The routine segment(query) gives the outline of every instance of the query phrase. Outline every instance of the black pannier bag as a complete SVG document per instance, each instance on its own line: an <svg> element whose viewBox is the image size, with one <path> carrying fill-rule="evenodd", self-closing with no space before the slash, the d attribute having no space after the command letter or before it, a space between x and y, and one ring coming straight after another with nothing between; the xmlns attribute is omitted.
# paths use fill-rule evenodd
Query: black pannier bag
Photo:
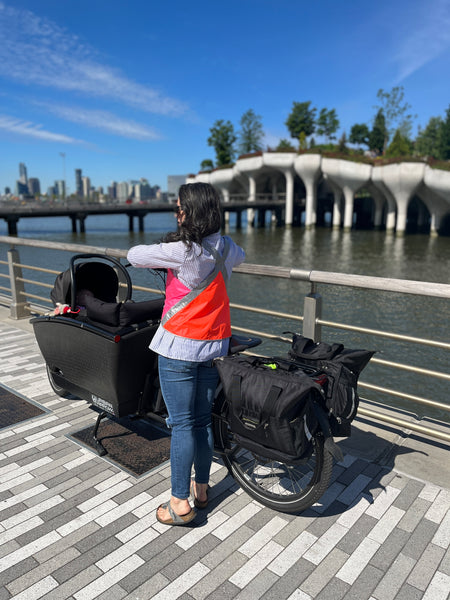
<svg viewBox="0 0 450 600"><path fill-rule="evenodd" d="M375 353L374 351L345 349L343 345L338 343L330 344L323 342L317 342L297 334L293 334L293 340L289 355L290 359L300 366L317 369L321 373L327 376L324 382L325 401L332 434L339 437L345 437L351 434L350 424L356 416L359 403L359 397L357 391L357 384L359 375Z"/></svg>
<svg viewBox="0 0 450 600"><path fill-rule="evenodd" d="M266 458L294 464L307 456L311 448L311 441L318 428L318 423L315 406L323 405L323 388L302 368L285 359L269 358L241 355L233 355L216 359L215 363L217 367L228 404L227 420L237 442L244 448Z"/></svg>

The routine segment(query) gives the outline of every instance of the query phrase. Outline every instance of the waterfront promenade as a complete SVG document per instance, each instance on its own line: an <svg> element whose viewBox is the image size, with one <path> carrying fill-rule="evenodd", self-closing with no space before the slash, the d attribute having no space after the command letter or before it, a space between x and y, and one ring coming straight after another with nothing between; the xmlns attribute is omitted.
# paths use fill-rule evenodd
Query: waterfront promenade
<svg viewBox="0 0 450 600"><path fill-rule="evenodd" d="M97 415L84 400L58 398L47 381L44 363L28 320L11 321L8 306L0 303L0 386L40 406L45 412L34 418L0 429L0 598L60 600L118 599L189 599L364 600L446 600L450 589L450 469L448 447L443 443L412 436L408 432L376 427L358 418L354 436L339 443L346 454L343 462L335 466L332 485L318 504L300 515L285 515L262 507L240 490L218 460L214 460L210 508L199 512L194 526L185 528L160 525L155 518L156 507L170 496L170 466L166 463L138 478L69 438L69 434L93 424Z"/></svg>

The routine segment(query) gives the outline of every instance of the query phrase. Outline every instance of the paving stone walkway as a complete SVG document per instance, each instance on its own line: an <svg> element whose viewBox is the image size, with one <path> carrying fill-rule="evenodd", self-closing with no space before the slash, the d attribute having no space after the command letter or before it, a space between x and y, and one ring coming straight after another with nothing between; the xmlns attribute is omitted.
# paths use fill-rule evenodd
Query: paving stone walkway
<svg viewBox="0 0 450 600"><path fill-rule="evenodd" d="M0 324L0 384L44 407L46 414L0 430L0 599L88 600L92 599L175 600L232 599L297 600L446 600L450 590L450 490L350 455L334 467L333 482L319 503L299 516L280 514L255 503L234 482L218 459L214 463L211 507L198 513L195 526L186 528L168 527L156 522L155 508L169 497L170 468L167 462L141 478L136 478L66 436L93 423L97 414L83 401L56 397L47 380L44 364L33 335L3 320Z"/></svg>

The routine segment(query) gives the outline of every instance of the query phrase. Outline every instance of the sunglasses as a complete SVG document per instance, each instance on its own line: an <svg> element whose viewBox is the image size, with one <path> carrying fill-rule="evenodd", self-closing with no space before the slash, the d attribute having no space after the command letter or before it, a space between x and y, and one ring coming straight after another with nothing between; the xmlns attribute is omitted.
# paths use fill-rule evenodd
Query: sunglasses
<svg viewBox="0 0 450 600"><path fill-rule="evenodd" d="M174 213L177 215L184 211L183 210L181 206L177 205L176 206L174 209Z"/></svg>

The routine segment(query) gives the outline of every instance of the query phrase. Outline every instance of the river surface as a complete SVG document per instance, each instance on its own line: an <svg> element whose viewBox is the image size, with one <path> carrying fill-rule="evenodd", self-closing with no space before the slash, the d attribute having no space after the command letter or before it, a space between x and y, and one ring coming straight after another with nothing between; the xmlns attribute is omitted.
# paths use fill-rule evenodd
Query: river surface
<svg viewBox="0 0 450 600"><path fill-rule="evenodd" d="M249 228L243 223L243 229L235 229L233 214L226 230L246 252L248 263L272 265L310 270L318 270L442 283L450 283L450 237L432 238L426 235L408 235L399 238L384 232L357 230L350 233L323 228L308 231L303 228L283 229L269 224L264 228ZM327 320L447 342L450 338L450 301L442 299L361 290L321 284L318 289L323 298L322 317ZM42 219L21 219L18 224L18 237L126 249L136 244L156 242L164 232L174 229L175 219L170 213L148 214L145 218L145 233L128 233L128 218L124 215L89 216L86 220L86 234L72 234L70 219L62 217ZM322 328L322 340L329 342L341 341L348 347L376 349L378 358L449 374L449 352L445 350L328 328ZM232 302L299 315L303 314L303 298L309 291L309 285L303 282L236 274L231 280L230 297ZM392 369L371 363L361 375L363 381L449 404L449 381ZM301 322L232 310L232 322L236 325L280 335L287 331L301 332ZM441 410L423 407L414 402L380 394L360 387L361 395L370 400L377 400L414 413L449 421L449 415ZM22 262L63 271L68 267L68 254L19 247ZM132 278L135 284L153 286L157 284L147 270L132 269ZM288 346L282 343L265 341L258 351L265 354L285 354ZM0 221L0 235L8 235L5 221ZM143 299L143 292L136 292L135 300ZM54 276L41 279L53 283Z"/></svg>

